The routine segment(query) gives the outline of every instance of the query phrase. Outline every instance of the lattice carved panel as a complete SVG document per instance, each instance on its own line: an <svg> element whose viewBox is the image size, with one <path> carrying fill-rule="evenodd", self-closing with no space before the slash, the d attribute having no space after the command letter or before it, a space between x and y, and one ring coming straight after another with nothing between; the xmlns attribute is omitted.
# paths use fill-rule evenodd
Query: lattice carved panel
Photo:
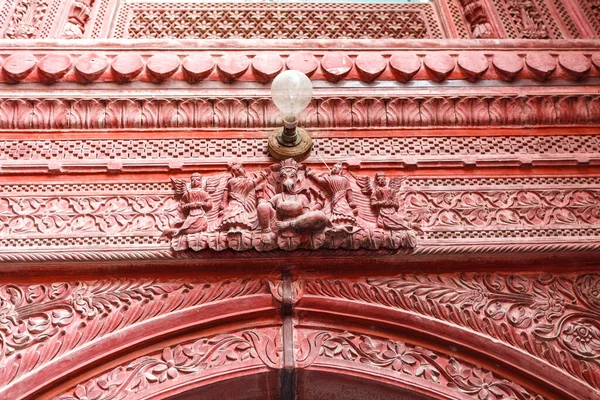
<svg viewBox="0 0 600 400"><path fill-rule="evenodd" d="M600 0L578 0L582 11L586 17L595 33L598 36L600 36Z"/></svg>
<svg viewBox="0 0 600 400"><path fill-rule="evenodd" d="M298 39L389 38L441 38L445 37L439 15L432 3L414 3L376 4L354 3L338 4L330 3L190 3L136 2L131 1L121 4L112 37L140 39L145 38L190 38L199 39L242 38Z"/></svg>
<svg viewBox="0 0 600 400"><path fill-rule="evenodd" d="M579 38L580 34L569 14L564 7L561 1L547 0L529 0L525 1L517 0L492 0L508 38L537 39L556 39Z"/></svg>

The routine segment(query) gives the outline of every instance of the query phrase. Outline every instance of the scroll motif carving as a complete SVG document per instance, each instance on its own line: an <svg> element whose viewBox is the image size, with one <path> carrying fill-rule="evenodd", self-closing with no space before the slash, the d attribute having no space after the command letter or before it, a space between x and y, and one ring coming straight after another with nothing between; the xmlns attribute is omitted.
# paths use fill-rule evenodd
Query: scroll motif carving
<svg viewBox="0 0 600 400"><path fill-rule="evenodd" d="M498 376L484 369L472 365L456 358L397 340L384 340L362 335L357 335L347 332L316 331L307 333L301 332L300 347L298 351L298 366L305 368L324 359L342 360L388 371L392 373L407 375L437 385L446 386L478 399L520 399L542 400L541 396L535 394L515 383Z"/></svg>
<svg viewBox="0 0 600 400"><path fill-rule="evenodd" d="M80 197L32 198L20 198L0 197L0 236L27 234L56 235L90 234L102 232L108 234L126 233L133 234L156 233L175 221L179 214L177 201L171 197L147 195L147 196Z"/></svg>
<svg viewBox="0 0 600 400"><path fill-rule="evenodd" d="M400 187L390 188L380 182L373 192L373 199L357 191L356 181L343 174L341 163L334 165L330 172L320 175L293 160L285 160L249 177L241 164L233 164L231 168L232 176L210 178L203 188L199 174L193 174L191 183L173 178L185 218L165 230L163 234L171 239L171 245L174 250L201 250L206 248L221 250L228 248L240 251L253 248L259 251L266 251L278 248L284 250L330 248L357 249L361 247L369 249L413 249L416 245L416 235L413 225L404 219L397 195L402 191ZM363 186L369 186L369 178L358 177Z"/></svg>
<svg viewBox="0 0 600 400"><path fill-rule="evenodd" d="M129 395L146 392L151 388L161 385L184 380L188 377L192 377L201 374L208 375L211 370L234 365L247 366L254 364L258 361L271 368L275 368L279 366L280 351L278 345L279 336L274 331L262 330L249 330L236 334L221 334L211 337L198 339L194 341L165 348L159 352L139 358L118 367L100 376L78 385L66 394L56 397L57 400L108 399L125 399Z"/></svg>
<svg viewBox="0 0 600 400"><path fill-rule="evenodd" d="M407 191L405 208L415 222L419 223L423 226L462 226L519 225L538 226L549 225L584 224L597 224L600 220L600 192L595 190L578 190L556 191L549 190L540 192L527 190L508 190L494 193L477 191L460 193L452 192L432 192L428 193Z"/></svg>
<svg viewBox="0 0 600 400"><path fill-rule="evenodd" d="M428 232L439 231L449 232L450 228L493 228L504 231L504 227L518 225L519 229L511 232L543 228L566 229L592 228L600 223L600 191L596 189L522 189L506 188L499 190L485 188L491 184L483 181L481 189L465 188L458 182L445 191L435 190L438 181L403 180L396 177L388 179L381 173L376 176L386 186L369 187L371 178L359 176L348 178L357 208L350 208L349 226L377 227L384 230L418 229L417 224ZM178 220L194 206L181 205L186 201L183 197L178 200L163 189L163 193L113 196L97 195L84 196L71 194L52 197L46 195L31 197L25 194L0 197L0 238L5 239L27 234L29 238L55 236L71 238L75 235L103 233L113 235L144 235L155 236L162 231L167 236L177 236ZM206 201L210 200L212 207L202 218L208 223L200 232L210 231L231 232L253 231L258 228L257 205L266 199L262 192L265 182L261 174L255 176L244 171L245 176L217 177L208 178L213 187ZM311 193L316 205L328 199L318 186L311 184ZM354 210L358 210L359 216L354 215ZM272 172L264 172L268 178ZM6 193L11 189L3 186ZM155 191L150 187L147 192Z"/></svg>
<svg viewBox="0 0 600 400"><path fill-rule="evenodd" d="M463 274L458 276L412 275L408 274L393 278L375 278L353 283L340 280L309 280L305 282L304 295L344 298L350 300L377 304L414 312L450 322L495 338L525 351L552 364L596 388L600 388L600 276L593 274L574 276L541 275L537 277L489 274Z"/></svg>
<svg viewBox="0 0 600 400"><path fill-rule="evenodd" d="M260 280L246 279L216 283L148 280L109 279L100 281L55 283L48 285L0 285L0 386L5 385L20 376L77 347L115 331L156 316L222 299L269 292L266 284Z"/></svg>

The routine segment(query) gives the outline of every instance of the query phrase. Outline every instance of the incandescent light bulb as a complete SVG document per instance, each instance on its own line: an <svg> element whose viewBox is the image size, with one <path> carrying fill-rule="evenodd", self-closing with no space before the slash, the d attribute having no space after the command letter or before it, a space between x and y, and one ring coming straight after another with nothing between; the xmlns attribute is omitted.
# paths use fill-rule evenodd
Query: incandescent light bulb
<svg viewBox="0 0 600 400"><path fill-rule="evenodd" d="M293 70L287 70L278 75L273 81L271 87L271 95L274 103L280 111L285 122L289 122L296 121L297 117L307 106L311 102L313 91L311 81L306 75L299 71Z"/></svg>

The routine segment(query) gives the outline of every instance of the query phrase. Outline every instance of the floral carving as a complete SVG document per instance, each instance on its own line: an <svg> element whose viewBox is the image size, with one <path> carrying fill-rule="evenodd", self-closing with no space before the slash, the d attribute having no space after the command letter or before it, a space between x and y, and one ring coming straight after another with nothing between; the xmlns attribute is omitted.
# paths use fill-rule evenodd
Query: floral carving
<svg viewBox="0 0 600 400"><path fill-rule="evenodd" d="M563 326L560 339L565 348L566 348L576 355L585 358L600 358L600 326L597 320L593 320L581 318L573 321L570 321Z"/></svg>
<svg viewBox="0 0 600 400"><path fill-rule="evenodd" d="M437 385L449 387L463 393L482 400L491 399L532 399L541 400L541 396L534 394L515 383L494 375L493 373L452 357L400 341L394 340L385 340L374 338L364 335L357 336L348 332L337 333L317 331L302 336L298 353L298 363L300 367L305 368L316 363L328 363L323 359L338 359L380 369L390 370L386 373L407 375L427 381Z"/></svg>
<svg viewBox="0 0 600 400"><path fill-rule="evenodd" d="M23 286L15 285L0 285L0 384L5 385L23 374L81 345L132 324L180 309L195 306L217 300L259 293L269 293L266 284L259 280L245 279L217 283L149 280L108 279L100 281L81 282Z"/></svg>
<svg viewBox="0 0 600 400"><path fill-rule="evenodd" d="M63 235L100 232L112 234L121 233L154 233L173 223L179 217L178 202L172 197L148 195L146 196L113 196L109 197L99 196L67 197L25 197L21 198L5 197L0 197L0 236L15 235L29 233Z"/></svg>
<svg viewBox="0 0 600 400"><path fill-rule="evenodd" d="M150 388L158 385L167 384L171 381L183 381L186 377L201 374L206 374L210 370L232 364L251 365L258 361L271 368L279 367L279 355L278 338L273 336L273 332L267 331L252 330L243 332L239 334L222 334L211 337L198 339L193 342L167 347L157 353L141 357L118 367L100 376L78 385L67 394L61 395L57 399L66 400L124 399L135 393L143 393Z"/></svg>
<svg viewBox="0 0 600 400"><path fill-rule="evenodd" d="M394 278L374 278L361 282L352 283L340 280L309 280L305 282L304 295L345 298L351 300L379 304L425 315L429 317L444 320L490 336L526 351L559 367L596 388L600 388L600 308L596 303L600 277L594 274L575 276L542 275L537 277L514 275L476 274L464 274L456 276L418 275L407 274Z"/></svg>
<svg viewBox="0 0 600 400"><path fill-rule="evenodd" d="M511 190L510 191L490 192L414 192L410 191L406 194L405 205L408 214L413 216L414 221L424 226L479 226L502 225L529 225L533 226L548 225L585 224L596 224L600 219L600 192L593 190L557 190L553 191Z"/></svg>

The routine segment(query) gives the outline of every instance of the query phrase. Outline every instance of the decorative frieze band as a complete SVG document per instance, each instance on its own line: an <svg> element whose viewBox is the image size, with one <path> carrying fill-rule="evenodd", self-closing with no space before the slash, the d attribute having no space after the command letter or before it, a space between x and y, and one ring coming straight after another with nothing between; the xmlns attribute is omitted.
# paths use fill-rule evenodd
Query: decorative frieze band
<svg viewBox="0 0 600 400"><path fill-rule="evenodd" d="M426 179L393 177L403 218L424 232L417 234L408 253L419 254L513 251L594 251L600 247L600 183L597 178L534 178ZM170 184L114 184L94 184L60 185L5 185L0 188L4 196L0 198L0 259L4 261L15 260L86 258L82 253L97 253L99 258L118 259L121 249L133 252L123 259L166 258L188 257L185 252L171 252L165 234L183 218L181 206ZM361 171L346 173L356 202L361 203L358 215L368 212L368 198L362 200ZM213 207L218 210L221 196L216 192ZM210 218L217 218L216 210ZM82 193L84 188L91 193Z"/></svg>
<svg viewBox="0 0 600 400"><path fill-rule="evenodd" d="M367 128L412 129L422 127L496 127L595 126L600 123L600 96L592 93L577 95L537 95L523 96L515 94L495 95L462 95L432 96L424 95L400 96L392 94L380 97L370 96L316 97L300 116L299 123L307 128ZM172 98L151 100L138 98L97 100L81 99L54 99L34 100L8 99L0 100L0 130L73 130L190 129L255 129L274 128L282 124L277 110L270 98L193 98L184 99Z"/></svg>
<svg viewBox="0 0 600 400"><path fill-rule="evenodd" d="M424 167L432 166L461 167L467 165L486 166L559 165L600 164L600 139L594 135L572 135L568 136L546 135L530 136L436 136L352 138L315 138L312 154L308 161L319 163L321 159L350 161L359 160L364 165L371 163L394 163L399 166ZM84 168L88 167L90 172L97 172L99 168L109 171L123 171L161 168L165 170L206 165L225 165L232 160L241 157L248 163L268 163L272 161L267 153L267 139L255 138L233 139L111 139L51 140L6 140L0 143L0 173L14 173L22 170L44 172L85 172Z"/></svg>
<svg viewBox="0 0 600 400"><path fill-rule="evenodd" d="M91 48L86 52L63 49L53 49L40 54L27 48L0 49L0 53L4 58L0 83L28 83L39 82L60 87L68 83L85 83L93 88L101 84L137 81L159 84L167 81L191 84L199 88L203 81L219 81L227 85L238 81L268 83L285 68L300 70L316 82L325 80L335 83L342 81L406 81L428 80L439 83L445 80L466 80L472 82L480 80L499 80L511 82L517 79L533 79L538 81L561 80L576 81L600 76L600 54L596 46L593 50L575 49L556 49L551 53L542 48L538 49L525 48L512 51L497 50L493 47L479 50L447 49L380 50L360 49L349 51L342 46L329 52L316 49L284 50L249 50L245 48L226 50L218 47L211 51L176 51L165 49L153 51L104 51Z"/></svg>

